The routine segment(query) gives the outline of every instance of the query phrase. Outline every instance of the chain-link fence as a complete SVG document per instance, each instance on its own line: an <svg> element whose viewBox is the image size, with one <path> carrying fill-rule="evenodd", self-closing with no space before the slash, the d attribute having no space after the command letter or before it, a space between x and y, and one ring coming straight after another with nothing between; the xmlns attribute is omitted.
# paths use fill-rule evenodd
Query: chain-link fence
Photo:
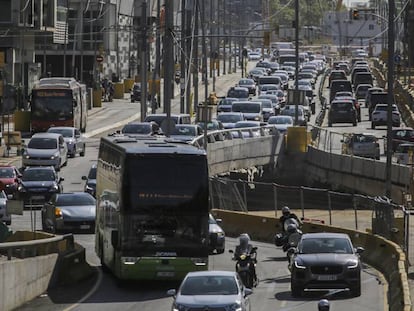
<svg viewBox="0 0 414 311"><path fill-rule="evenodd" d="M394 204L385 197L373 197L357 194L343 193L320 188L314 188L302 186L291 186L272 183L238 180L216 177L210 178L211 202L213 208L256 213L269 216L280 217L282 207L287 206L299 216L308 221L323 223L330 225L355 230L368 231L378 234L399 244L407 253L410 262L414 262L414 249L409 244L411 231L410 226L410 213L405 210L403 206Z"/></svg>

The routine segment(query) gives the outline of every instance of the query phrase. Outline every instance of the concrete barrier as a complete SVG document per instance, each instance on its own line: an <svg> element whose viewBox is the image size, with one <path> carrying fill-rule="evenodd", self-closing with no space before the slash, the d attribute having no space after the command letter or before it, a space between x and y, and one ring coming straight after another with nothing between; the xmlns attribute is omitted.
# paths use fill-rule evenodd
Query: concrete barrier
<svg viewBox="0 0 414 311"><path fill-rule="evenodd" d="M18 231L8 238L6 242L0 244L0 250L2 254L6 254L10 260L0 260L0 310L4 311L12 310L35 298L45 292L49 288L59 285L63 285L77 283L89 277L96 272L93 268L88 265L85 258L85 249L81 246L73 242L73 235L57 236L41 232Z"/></svg>
<svg viewBox="0 0 414 311"><path fill-rule="evenodd" d="M407 277L406 257L403 251L396 243L387 240L377 235L373 235L365 232L319 224L305 222L302 228L303 232L338 232L347 233L351 238L355 246L361 246L365 248L365 252L361 255L362 260L366 262L381 272L388 282L388 294L386 298L389 306L389 310L396 311L411 311L411 301ZM272 243L274 234L280 230L280 226L276 217L269 217L240 212L220 210L213 210L212 213L218 218L222 219L222 226L228 236L236 236L245 231L249 227L249 233L253 239L265 242Z"/></svg>
<svg viewBox="0 0 414 311"><path fill-rule="evenodd" d="M50 254L48 255L40 256L24 259L25 260L19 259L7 261L0 261L0 309L5 311L14 309L42 294L47 290L58 255L59 254Z"/></svg>

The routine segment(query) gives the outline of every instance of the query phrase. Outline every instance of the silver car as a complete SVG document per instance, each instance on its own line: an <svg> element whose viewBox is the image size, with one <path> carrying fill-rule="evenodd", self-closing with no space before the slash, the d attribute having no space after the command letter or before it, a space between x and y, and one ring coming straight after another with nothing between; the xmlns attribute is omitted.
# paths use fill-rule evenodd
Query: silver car
<svg viewBox="0 0 414 311"><path fill-rule="evenodd" d="M73 157L75 157L78 153L81 157L85 156L85 142L82 136L80 131L77 128L73 127L50 127L47 132L50 133L55 133L62 134L63 138L67 145L68 152L68 156Z"/></svg>
<svg viewBox="0 0 414 311"><path fill-rule="evenodd" d="M166 293L174 298L171 310L238 310L243 311L250 310L250 300L248 296L252 294L252 290L245 287L237 273L232 271L204 271L200 272L189 272L182 282L178 290L172 289Z"/></svg>
<svg viewBox="0 0 414 311"><path fill-rule="evenodd" d="M6 207L8 198L7 197L6 193L2 190L1 192L0 190L0 222L4 222L7 225L11 225L11 215L7 213Z"/></svg>
<svg viewBox="0 0 414 311"><path fill-rule="evenodd" d="M96 206L96 201L94 197L88 193L84 192L74 192L72 193L62 193L54 194L49 201L45 203L41 210L42 218L42 227L44 231L49 231L54 233L60 231L69 231L71 232L81 230L85 230L93 233L95 228Z"/></svg>
<svg viewBox="0 0 414 311"><path fill-rule="evenodd" d="M53 166L57 172L61 167L67 164L68 151L67 146L62 135L55 133L37 133L32 136L27 145L23 148L22 159L22 167L33 166Z"/></svg>

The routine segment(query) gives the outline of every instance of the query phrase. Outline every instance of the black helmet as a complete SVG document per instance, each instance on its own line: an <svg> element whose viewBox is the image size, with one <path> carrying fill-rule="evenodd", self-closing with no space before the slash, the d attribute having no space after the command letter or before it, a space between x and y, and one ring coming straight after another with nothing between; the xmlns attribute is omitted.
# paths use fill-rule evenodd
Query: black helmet
<svg viewBox="0 0 414 311"><path fill-rule="evenodd" d="M284 206L283 208L282 206L282 211L283 215L289 215L290 214L290 210L288 206Z"/></svg>
<svg viewBox="0 0 414 311"><path fill-rule="evenodd" d="M321 299L318 303L318 310L321 311L329 311L330 307L329 301L326 299Z"/></svg>
<svg viewBox="0 0 414 311"><path fill-rule="evenodd" d="M288 225L286 229L286 230L288 233L292 233L296 232L297 228L297 225L293 223L292 223Z"/></svg>

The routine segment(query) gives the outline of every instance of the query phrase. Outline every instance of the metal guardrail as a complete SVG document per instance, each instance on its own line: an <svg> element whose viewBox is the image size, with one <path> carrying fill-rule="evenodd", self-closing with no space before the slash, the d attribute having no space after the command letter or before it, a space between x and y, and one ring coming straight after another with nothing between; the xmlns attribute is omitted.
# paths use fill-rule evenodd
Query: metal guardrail
<svg viewBox="0 0 414 311"><path fill-rule="evenodd" d="M201 135L197 137L190 142L191 144L201 148L203 147L205 136L208 143L214 143L220 141L239 139L247 139L259 137L278 135L279 131L272 125L264 125L258 127L238 128L222 130L217 130L209 132L205 135Z"/></svg>
<svg viewBox="0 0 414 311"><path fill-rule="evenodd" d="M7 256L7 260L11 260L13 256L14 257L24 258L37 256L40 252L45 253L59 253L59 248L58 244L62 241L66 241L65 250L74 250L74 239L73 234L69 234L61 235L48 238L39 239L23 241L9 242L0 243L0 254L4 253L4 249ZM42 251L39 250L42 249Z"/></svg>

